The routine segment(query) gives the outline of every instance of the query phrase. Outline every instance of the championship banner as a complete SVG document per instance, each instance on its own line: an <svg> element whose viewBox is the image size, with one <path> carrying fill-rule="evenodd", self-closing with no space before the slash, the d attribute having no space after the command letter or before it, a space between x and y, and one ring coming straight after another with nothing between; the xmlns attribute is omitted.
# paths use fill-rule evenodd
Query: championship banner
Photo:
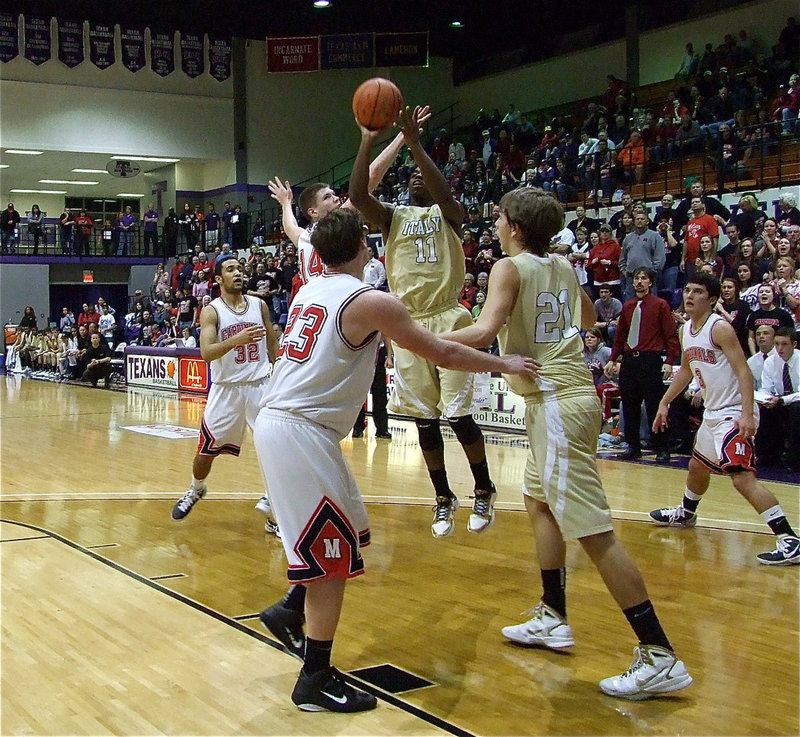
<svg viewBox="0 0 800 737"><path fill-rule="evenodd" d="M0 61L7 62L17 57L19 52L18 14L14 13L0 13Z"/></svg>
<svg viewBox="0 0 800 737"><path fill-rule="evenodd" d="M84 45L84 25L83 21L76 21L57 18L58 42L58 59L69 68L73 68L83 62L85 58Z"/></svg>
<svg viewBox="0 0 800 737"><path fill-rule="evenodd" d="M222 82L230 78L231 74L231 66L232 42L230 37L225 37L209 34L209 73L215 79Z"/></svg>
<svg viewBox="0 0 800 737"><path fill-rule="evenodd" d="M267 39L267 72L291 72L318 71L320 63L320 41L319 36L308 36L306 37L277 38Z"/></svg>
<svg viewBox="0 0 800 737"><path fill-rule="evenodd" d="M181 61L182 71L190 78L195 78L203 74L204 70L203 45L204 38L203 34L196 34L180 32Z"/></svg>
<svg viewBox="0 0 800 737"><path fill-rule="evenodd" d="M373 57L374 51L373 36L370 32L365 34L353 34L327 35L321 37L320 62L321 69L348 69L369 67L373 66Z"/></svg>
<svg viewBox="0 0 800 737"><path fill-rule="evenodd" d="M129 70L134 73L145 67L146 63L145 54L145 45L144 28L140 27L121 26L121 43L122 63Z"/></svg>
<svg viewBox="0 0 800 737"><path fill-rule="evenodd" d="M418 32L416 33L375 33L375 66L381 67L404 66L413 66L428 67L428 32Z"/></svg>
<svg viewBox="0 0 800 737"><path fill-rule="evenodd" d="M40 65L50 60L51 56L51 40L50 17L25 16L24 20L25 36L25 57L30 61L36 65Z"/></svg>
<svg viewBox="0 0 800 737"><path fill-rule="evenodd" d="M115 29L113 25L101 24L89 22L89 35L90 57L91 62L100 69L105 69L114 64L116 60L114 43Z"/></svg>
<svg viewBox="0 0 800 737"><path fill-rule="evenodd" d="M174 32L156 32L151 29L150 38L151 70L163 78L174 72L175 68L174 47Z"/></svg>

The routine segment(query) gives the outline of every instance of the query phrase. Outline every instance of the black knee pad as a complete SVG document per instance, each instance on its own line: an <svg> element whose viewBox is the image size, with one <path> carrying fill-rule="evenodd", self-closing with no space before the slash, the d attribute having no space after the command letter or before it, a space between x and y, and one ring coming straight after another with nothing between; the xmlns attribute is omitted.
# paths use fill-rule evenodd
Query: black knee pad
<svg viewBox="0 0 800 737"><path fill-rule="evenodd" d="M433 451L442 448L444 444L440 428L440 424L438 419L414 419L418 430L420 448L424 451Z"/></svg>
<svg viewBox="0 0 800 737"><path fill-rule="evenodd" d="M478 441L482 436L481 430L476 423L472 415L467 415L459 417L447 419L460 444L465 445L470 445Z"/></svg>

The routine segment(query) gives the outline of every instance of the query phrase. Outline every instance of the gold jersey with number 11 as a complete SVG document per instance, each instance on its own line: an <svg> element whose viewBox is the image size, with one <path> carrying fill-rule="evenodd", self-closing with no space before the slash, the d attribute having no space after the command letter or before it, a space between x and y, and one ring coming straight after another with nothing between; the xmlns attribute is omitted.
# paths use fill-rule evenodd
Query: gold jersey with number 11
<svg viewBox="0 0 800 737"><path fill-rule="evenodd" d="M387 242L385 263L390 290L399 297L413 317L435 313L456 304L465 279L465 264L460 235L442 214L439 204L428 207L397 206L394 210Z"/></svg>

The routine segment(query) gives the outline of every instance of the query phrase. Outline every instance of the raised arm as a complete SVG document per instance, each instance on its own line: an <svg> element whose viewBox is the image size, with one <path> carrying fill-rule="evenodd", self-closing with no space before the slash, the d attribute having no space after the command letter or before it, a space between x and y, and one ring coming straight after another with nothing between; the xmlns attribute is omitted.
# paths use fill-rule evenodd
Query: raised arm
<svg viewBox="0 0 800 737"><path fill-rule="evenodd" d="M369 161L374 143L380 131L371 131L359 125L361 132L361 139L351 175L349 192L352 205L361 212L365 220L381 230L386 239L390 228L392 216L392 208L382 203L370 193L370 172Z"/></svg>
<svg viewBox="0 0 800 737"><path fill-rule="evenodd" d="M497 262L490 274L487 298L482 311L474 325L439 335L444 339L477 348L481 348L490 346L511 313L516 302L520 286L518 270L510 259L504 259Z"/></svg>
<svg viewBox="0 0 800 737"><path fill-rule="evenodd" d="M435 203L439 205L443 215L459 233L465 218L463 206L454 197L449 183L424 149L420 141L419 123L423 108L417 107L412 111L410 107L406 107L401 111L397 124L403 133L407 145L422 174L426 186Z"/></svg>
<svg viewBox="0 0 800 737"><path fill-rule="evenodd" d="M291 186L289 182L282 183L277 176L274 180L270 180L268 184L271 193L271 197L277 201L281 206L282 210L282 223L284 231L289 239L297 246L299 238L304 230L299 226L292 207L293 197Z"/></svg>

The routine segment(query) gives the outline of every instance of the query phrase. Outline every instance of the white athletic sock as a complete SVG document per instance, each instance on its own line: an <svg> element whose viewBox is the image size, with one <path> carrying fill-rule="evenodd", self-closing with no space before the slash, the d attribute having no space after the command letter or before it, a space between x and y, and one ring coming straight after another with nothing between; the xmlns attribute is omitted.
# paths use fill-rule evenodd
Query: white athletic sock
<svg viewBox="0 0 800 737"><path fill-rule="evenodd" d="M686 487L684 492L687 499L694 501L698 501L701 500L703 495L699 495L694 493Z"/></svg>
<svg viewBox="0 0 800 737"><path fill-rule="evenodd" d="M761 513L762 517L768 525L770 522L785 516L785 515L779 503Z"/></svg>
<svg viewBox="0 0 800 737"><path fill-rule="evenodd" d="M193 489L199 489L205 487L205 479L198 479L192 474L192 480L191 485Z"/></svg>

